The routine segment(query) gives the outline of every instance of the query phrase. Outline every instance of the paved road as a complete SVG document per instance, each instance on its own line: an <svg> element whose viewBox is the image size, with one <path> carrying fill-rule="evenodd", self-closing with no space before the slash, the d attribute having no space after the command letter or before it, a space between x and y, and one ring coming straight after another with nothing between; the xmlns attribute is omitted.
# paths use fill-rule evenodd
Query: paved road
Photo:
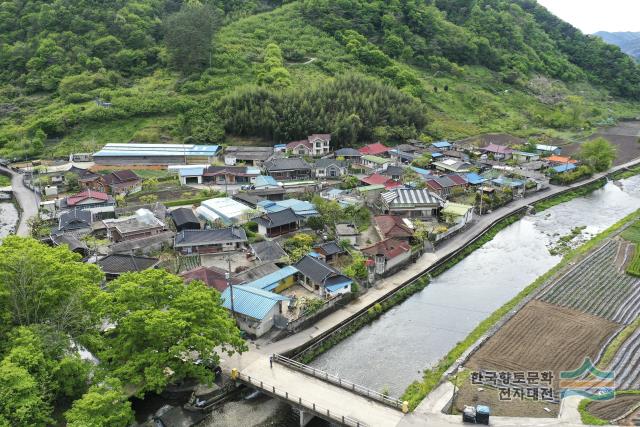
<svg viewBox="0 0 640 427"><path fill-rule="evenodd" d="M3 166L0 166L0 171L11 176L12 186L13 193L21 209L20 220L16 234L23 237L29 236L29 228L27 223L30 218L37 215L39 206L39 200L36 194L24 185L22 179L22 175L13 171Z"/></svg>

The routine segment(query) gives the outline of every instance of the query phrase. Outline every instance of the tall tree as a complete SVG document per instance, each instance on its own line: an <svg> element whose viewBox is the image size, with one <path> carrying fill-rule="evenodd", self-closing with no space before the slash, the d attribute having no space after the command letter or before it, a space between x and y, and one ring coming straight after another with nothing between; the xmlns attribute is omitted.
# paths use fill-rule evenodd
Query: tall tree
<svg viewBox="0 0 640 427"><path fill-rule="evenodd" d="M600 172L608 170L611 166L616 157L616 149L613 145L603 138L600 137L582 144L578 155L581 160L595 171Z"/></svg>
<svg viewBox="0 0 640 427"><path fill-rule="evenodd" d="M25 239L14 236L5 238L0 249L0 307L5 307L9 314L14 325L26 326L36 324L46 324L73 337L77 337L86 331L95 327L96 321L91 308L91 302L100 291L99 284L103 276L97 266L80 262L80 256L72 252L65 246L51 248L33 239Z"/></svg>
<svg viewBox="0 0 640 427"><path fill-rule="evenodd" d="M120 381L110 378L99 384L94 386L80 399L74 402L72 408L64 414L69 427L117 427L130 425L134 420L134 416L131 405L122 389Z"/></svg>
<svg viewBox="0 0 640 427"><path fill-rule="evenodd" d="M189 377L205 382L213 380L211 367L219 363L218 349L228 354L244 351L246 346L233 320L222 306L219 293L198 281L185 285L182 279L163 270L148 270L143 272L124 274L109 284L107 293L103 295L104 315L115 327L105 340L105 349L98 355L115 376L136 386L139 392L153 391L160 392L170 383Z"/></svg>
<svg viewBox="0 0 640 427"><path fill-rule="evenodd" d="M179 11L167 18L165 24L165 40L170 56L172 65L185 74L189 74L203 70L209 63L212 48L211 43L213 35L219 23L219 13L209 5L203 5L197 2L186 2Z"/></svg>

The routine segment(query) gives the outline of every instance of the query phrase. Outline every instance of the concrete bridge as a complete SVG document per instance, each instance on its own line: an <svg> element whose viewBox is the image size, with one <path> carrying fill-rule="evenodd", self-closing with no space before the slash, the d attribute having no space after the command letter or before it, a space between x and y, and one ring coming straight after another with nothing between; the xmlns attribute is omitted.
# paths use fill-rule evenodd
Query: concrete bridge
<svg viewBox="0 0 640 427"><path fill-rule="evenodd" d="M242 369L234 369L231 376L237 381L280 400L285 401L300 411L300 426L304 426L315 416L335 424L352 427L393 427L398 425L407 409L402 402L335 376L276 354L268 357L262 357Z"/></svg>

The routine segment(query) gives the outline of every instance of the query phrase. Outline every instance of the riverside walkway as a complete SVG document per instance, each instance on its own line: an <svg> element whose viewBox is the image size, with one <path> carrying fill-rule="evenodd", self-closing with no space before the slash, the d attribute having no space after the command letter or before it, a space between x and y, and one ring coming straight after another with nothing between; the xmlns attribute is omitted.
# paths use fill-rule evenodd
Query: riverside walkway
<svg viewBox="0 0 640 427"><path fill-rule="evenodd" d="M14 196L21 209L19 225L18 225L16 233L19 236L25 237L29 236L29 229L28 220L38 214L39 203L38 196L31 190L24 185L22 175L10 169L0 165L0 170L3 175L7 175L11 177L11 185Z"/></svg>

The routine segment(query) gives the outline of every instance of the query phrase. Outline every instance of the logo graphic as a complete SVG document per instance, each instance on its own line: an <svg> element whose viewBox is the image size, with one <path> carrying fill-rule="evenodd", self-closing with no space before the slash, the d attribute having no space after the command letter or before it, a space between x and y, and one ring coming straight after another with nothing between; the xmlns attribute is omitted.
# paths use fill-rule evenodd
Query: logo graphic
<svg viewBox="0 0 640 427"><path fill-rule="evenodd" d="M601 371L593 364L590 358L585 358L581 367L573 371L561 371L560 374L559 386L562 398L575 395L595 400L612 400L615 395L615 371Z"/></svg>

